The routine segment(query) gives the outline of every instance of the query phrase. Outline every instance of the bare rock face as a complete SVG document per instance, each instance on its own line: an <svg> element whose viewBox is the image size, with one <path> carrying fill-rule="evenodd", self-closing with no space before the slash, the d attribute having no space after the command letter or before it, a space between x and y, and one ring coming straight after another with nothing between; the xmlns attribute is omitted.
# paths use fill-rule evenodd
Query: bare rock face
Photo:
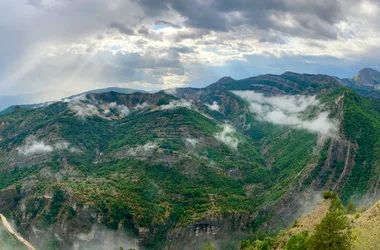
<svg viewBox="0 0 380 250"><path fill-rule="evenodd" d="M376 70L369 68L364 68L353 78L359 86L360 85L377 89L380 84L380 72Z"/></svg>
<svg viewBox="0 0 380 250"><path fill-rule="evenodd" d="M376 70L369 68L365 68L360 71L359 71L357 75L352 78L348 79L341 79L340 81L342 85L352 88L360 94L364 96L372 97L375 98L379 98L380 96L380 72Z"/></svg>
<svg viewBox="0 0 380 250"><path fill-rule="evenodd" d="M204 242L217 242L222 245L227 243L236 237L245 235L245 230L250 223L252 223L252 217L248 215L237 214L233 214L225 217L221 216L209 216L202 219L201 221L184 226L178 227L171 231L167 238L168 244L165 249L169 250L182 249L193 249L199 247L201 247Z"/></svg>

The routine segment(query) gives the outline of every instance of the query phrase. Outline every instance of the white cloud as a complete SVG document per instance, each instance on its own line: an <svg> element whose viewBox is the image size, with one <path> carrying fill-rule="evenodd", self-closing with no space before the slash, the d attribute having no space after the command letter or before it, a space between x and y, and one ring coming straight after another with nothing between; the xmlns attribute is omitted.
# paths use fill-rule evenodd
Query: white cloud
<svg viewBox="0 0 380 250"><path fill-rule="evenodd" d="M89 99L85 96L82 96L70 101L69 100L68 108L78 117L82 119L91 116L97 116L105 118L111 113L111 110L115 111L120 117L124 117L130 114L130 109L125 105L120 104L120 105L115 102L110 102L110 103L99 101L93 98ZM141 108L145 106L144 103L137 108Z"/></svg>
<svg viewBox="0 0 380 250"><path fill-rule="evenodd" d="M71 111L74 112L75 116L76 116L82 119L89 116L99 115L98 108L95 106L91 104L80 102L82 101L71 101L68 106Z"/></svg>
<svg viewBox="0 0 380 250"><path fill-rule="evenodd" d="M169 88L171 89L166 89L163 91L167 94L175 96L177 95L177 89L175 88Z"/></svg>
<svg viewBox="0 0 380 250"><path fill-rule="evenodd" d="M100 104L100 108L101 106L104 110L103 113L104 115L108 115L111 111L111 110L115 110L120 113L121 116L124 117L130 114L130 109L125 105L119 105L115 102L110 102L112 103L104 103ZM95 103L97 103L96 101Z"/></svg>
<svg viewBox="0 0 380 250"><path fill-rule="evenodd" d="M237 149L237 148L239 141L235 136L236 131L232 126L228 124L224 124L222 127L223 130L222 131L217 133L214 137L218 140L222 142L228 146L233 149Z"/></svg>
<svg viewBox="0 0 380 250"><path fill-rule="evenodd" d="M48 153L52 152L56 150L58 151L63 150L68 150L71 152L75 153L81 151L76 148L71 146L72 145L68 142L64 141L58 141L51 145L44 142L44 141L36 139L36 137L34 136L30 136L26 138L24 145L21 146L17 148L18 153L25 156L35 155Z"/></svg>
<svg viewBox="0 0 380 250"><path fill-rule="evenodd" d="M215 111L219 111L220 109L220 107L216 101L215 101L211 104L206 103L206 106L211 110Z"/></svg>
<svg viewBox="0 0 380 250"><path fill-rule="evenodd" d="M197 147L196 146L199 141L198 139L188 137L188 138L185 139L185 142L191 146L193 147Z"/></svg>
<svg viewBox="0 0 380 250"><path fill-rule="evenodd" d="M265 96L264 94L253 91L231 91L235 94L243 98L252 103L265 104L273 106L273 107L288 111L289 112L302 112L308 107L312 105L318 105L319 103L315 96L294 95L294 96L287 95L279 96Z"/></svg>
<svg viewBox="0 0 380 250"><path fill-rule="evenodd" d="M127 154L131 156L145 156L148 154L152 153L158 146L155 142L149 142L143 145L140 145L136 147L128 149Z"/></svg>
<svg viewBox="0 0 380 250"><path fill-rule="evenodd" d="M58 142L54 144L54 149L60 150L64 150L69 148L70 144L69 142L61 141L62 142Z"/></svg>
<svg viewBox="0 0 380 250"><path fill-rule="evenodd" d="M52 146L46 144L42 141L39 141L35 139L36 138L32 136L27 138L25 144L22 146L17 148L18 153L23 155L28 156L32 155L48 153L53 151L54 150Z"/></svg>
<svg viewBox="0 0 380 250"><path fill-rule="evenodd" d="M338 123L336 120L328 118L328 112L321 112L315 117L308 119L303 118L303 114L308 108L313 107L320 109L323 105L317 100L315 96L304 96L300 95L292 96L274 96L268 97L263 95L263 94L252 91L233 91L233 93L245 99L250 102L250 111L255 114L256 114L258 119L275 124L288 126L300 129L305 129L311 132L321 134L321 135L332 136L338 131Z"/></svg>
<svg viewBox="0 0 380 250"><path fill-rule="evenodd" d="M66 98L62 99L62 101L67 103L77 100L85 100L87 99L86 94L80 94L82 95L78 95L71 98Z"/></svg>
<svg viewBox="0 0 380 250"><path fill-rule="evenodd" d="M112 102L108 104L108 107L111 108L116 108L118 106L116 102Z"/></svg>
<svg viewBox="0 0 380 250"><path fill-rule="evenodd" d="M138 110L146 109L147 108L151 106L146 102L145 102L141 104L140 103L138 104L134 107L132 108L137 111Z"/></svg>
<svg viewBox="0 0 380 250"><path fill-rule="evenodd" d="M179 99L181 100L171 100L169 104L160 106L160 109L163 110L173 109L180 108L185 108L192 109L192 102L184 99Z"/></svg>
<svg viewBox="0 0 380 250"><path fill-rule="evenodd" d="M125 116L129 115L130 111L128 107L124 105L118 105L116 106L119 112L124 116Z"/></svg>

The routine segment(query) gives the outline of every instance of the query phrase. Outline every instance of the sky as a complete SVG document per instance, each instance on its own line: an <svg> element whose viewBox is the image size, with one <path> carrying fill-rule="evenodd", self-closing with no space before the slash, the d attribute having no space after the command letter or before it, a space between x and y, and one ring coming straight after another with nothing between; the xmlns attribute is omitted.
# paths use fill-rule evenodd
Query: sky
<svg viewBox="0 0 380 250"><path fill-rule="evenodd" d="M0 0L0 93L12 95L52 90L76 93L96 88L115 87L125 87L148 90L155 90L180 87L202 87L210 84L225 76L240 79L267 73L280 74L286 71L327 74L342 77L353 77L362 67L380 68L380 1L352 0L185 0Z"/></svg>

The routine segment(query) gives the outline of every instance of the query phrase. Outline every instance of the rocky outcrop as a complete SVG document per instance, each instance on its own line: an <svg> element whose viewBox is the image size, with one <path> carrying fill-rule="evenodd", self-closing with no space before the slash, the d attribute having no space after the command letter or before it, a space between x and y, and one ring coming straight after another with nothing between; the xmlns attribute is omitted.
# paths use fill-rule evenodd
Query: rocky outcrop
<svg viewBox="0 0 380 250"><path fill-rule="evenodd" d="M196 249L206 242L216 242L220 245L226 244L231 242L235 239L246 234L247 227L252 221L252 216L241 214L232 214L227 216L208 216L197 222L179 227L177 227L170 232L167 237L167 246L164 248L167 250Z"/></svg>

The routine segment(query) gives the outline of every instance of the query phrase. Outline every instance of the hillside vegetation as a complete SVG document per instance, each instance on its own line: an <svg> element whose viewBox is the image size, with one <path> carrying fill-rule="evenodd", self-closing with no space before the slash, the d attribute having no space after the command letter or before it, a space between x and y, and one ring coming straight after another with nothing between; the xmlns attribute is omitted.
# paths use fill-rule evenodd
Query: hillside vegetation
<svg viewBox="0 0 380 250"><path fill-rule="evenodd" d="M267 235L276 235L280 229L289 226L304 210L303 203L315 206L314 193L331 188L341 197L344 206L351 200L360 201L377 199L380 182L379 172L380 104L378 100L365 98L342 86L335 78L322 75L302 75L289 72L279 76L268 75L240 80L224 78L204 89L185 88L155 93L92 93L39 108L16 107L12 112L0 116L0 175L0 212L15 221L21 234L39 249L71 249L77 245L82 249L96 247L103 249L135 248L150 249L183 249L187 247L202 248L206 242L216 242L220 249L236 249L243 238L264 240Z"/></svg>
<svg viewBox="0 0 380 250"><path fill-rule="evenodd" d="M242 250L282 249L289 250L305 250L328 249L378 249L380 245L379 237L380 203L378 202L364 212L362 207L358 212L353 205L344 208L336 194L330 191L326 191L323 195L324 199L315 207L313 211L297 219L291 227L281 232L276 236L272 238L268 237L263 240L258 240L254 241L246 240L242 241L241 246Z"/></svg>

